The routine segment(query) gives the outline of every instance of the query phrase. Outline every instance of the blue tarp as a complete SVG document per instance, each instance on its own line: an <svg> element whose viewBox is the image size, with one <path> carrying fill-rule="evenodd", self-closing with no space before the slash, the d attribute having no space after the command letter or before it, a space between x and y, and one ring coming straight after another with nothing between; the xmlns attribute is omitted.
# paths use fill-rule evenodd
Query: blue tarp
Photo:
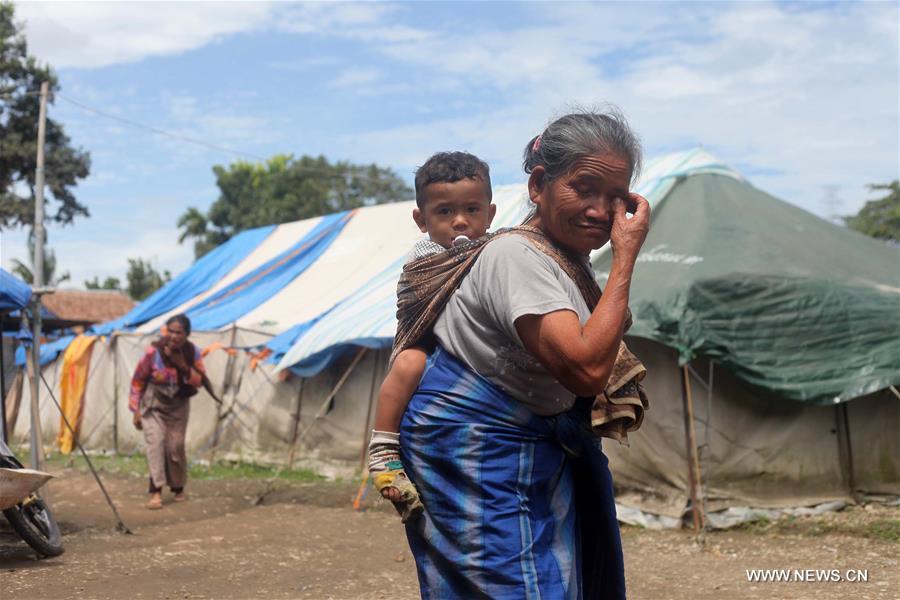
<svg viewBox="0 0 900 600"><path fill-rule="evenodd" d="M27 305L32 293L29 286L0 267L0 312L23 308Z"/></svg>
<svg viewBox="0 0 900 600"><path fill-rule="evenodd" d="M345 211L326 216L305 236L293 246L187 311L194 330L213 330L228 325L270 299L313 264L336 239L352 216L352 212Z"/></svg>
<svg viewBox="0 0 900 600"><path fill-rule="evenodd" d="M241 232L222 245L214 249L197 261L187 270L139 304L127 314L119 319L95 326L91 332L101 335L108 334L113 331L133 328L173 309L210 288L250 254L274 229L275 225L271 225Z"/></svg>
<svg viewBox="0 0 900 600"><path fill-rule="evenodd" d="M69 335L53 341L42 343L40 347L40 364L42 367L55 360L59 353L63 352L74 339L77 336ZM26 363L26 352L30 352L30 345L20 344L16 350L15 359L16 366L24 366Z"/></svg>
<svg viewBox="0 0 900 600"><path fill-rule="evenodd" d="M344 354L356 348L363 347L374 349L390 348L393 344L393 338L375 337L369 338L356 338L350 343L331 346L320 352L308 357L289 367L290 371L299 377L312 377L319 373Z"/></svg>
<svg viewBox="0 0 900 600"><path fill-rule="evenodd" d="M330 311L326 312L310 320L294 326L280 334L274 337L263 345L268 348L273 352L268 362L277 363L301 336Z"/></svg>

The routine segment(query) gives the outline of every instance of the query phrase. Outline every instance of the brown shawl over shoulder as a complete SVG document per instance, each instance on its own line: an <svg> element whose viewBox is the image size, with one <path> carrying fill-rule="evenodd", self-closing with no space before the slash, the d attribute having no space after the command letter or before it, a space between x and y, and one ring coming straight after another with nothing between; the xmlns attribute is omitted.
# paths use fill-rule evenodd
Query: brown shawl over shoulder
<svg viewBox="0 0 900 600"><path fill-rule="evenodd" d="M435 322L453 293L459 286L487 243L502 236L514 233L525 237L537 248L555 260L563 270L577 285L589 309L593 310L602 295L593 275L583 264L555 245L538 229L526 225L506 229L437 254L405 264L398 286L398 326L391 357L391 361L403 350L411 347L430 334ZM644 411L650 406L640 383L647 370L622 342L611 374L604 393L596 397L592 406L591 421L597 435L612 438L622 443L627 443L627 433L638 429L642 423ZM631 325L630 312L625 329Z"/></svg>

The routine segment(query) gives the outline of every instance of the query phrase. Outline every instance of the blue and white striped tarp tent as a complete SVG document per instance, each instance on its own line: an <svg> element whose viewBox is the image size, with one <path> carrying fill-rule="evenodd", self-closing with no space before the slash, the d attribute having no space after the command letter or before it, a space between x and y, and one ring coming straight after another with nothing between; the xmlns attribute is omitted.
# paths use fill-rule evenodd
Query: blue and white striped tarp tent
<svg viewBox="0 0 900 600"><path fill-rule="evenodd" d="M153 334L172 314L183 312L192 317L195 331L223 331L233 328L248 333L272 349L278 369L290 368L304 377L316 374L349 346L384 347L391 345L396 328L396 283L409 248L422 236L411 218L414 202L410 201L362 208L358 210L243 232L195 263L188 270L121 319L94 329L99 333L127 330ZM666 156L648 162L635 189L654 204L660 203L679 177L702 172L741 176L701 149ZM493 229L519 224L530 209L524 184L495 187L493 200L498 207Z"/></svg>

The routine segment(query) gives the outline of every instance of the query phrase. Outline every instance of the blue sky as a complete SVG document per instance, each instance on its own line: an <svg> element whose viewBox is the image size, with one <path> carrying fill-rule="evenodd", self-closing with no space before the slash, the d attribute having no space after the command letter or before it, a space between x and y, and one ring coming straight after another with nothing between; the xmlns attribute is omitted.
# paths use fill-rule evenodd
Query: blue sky
<svg viewBox="0 0 900 600"><path fill-rule="evenodd" d="M900 50L897 3L660 3L638 2L616 3L89 3L17 3L32 53L56 67L64 96L122 117L262 158L280 153L311 154L389 166L410 182L415 167L437 149L467 149L490 161L495 184L521 182L520 149L552 118L574 104L616 103L642 137L647 157L700 145L739 169L758 187L821 216L855 212L869 196L864 184L897 179L900 160ZM92 152L92 174L76 191L93 215L66 228L49 227L50 242L63 271L70 270L76 288L93 275L124 277L127 257L143 257L176 274L191 264L192 244L178 245L176 221L189 205L205 210L218 196L211 167L238 159L234 155L169 139L85 111L59 98L49 113L64 124L74 143ZM25 255L25 231L3 231L0 245L3 266Z"/></svg>

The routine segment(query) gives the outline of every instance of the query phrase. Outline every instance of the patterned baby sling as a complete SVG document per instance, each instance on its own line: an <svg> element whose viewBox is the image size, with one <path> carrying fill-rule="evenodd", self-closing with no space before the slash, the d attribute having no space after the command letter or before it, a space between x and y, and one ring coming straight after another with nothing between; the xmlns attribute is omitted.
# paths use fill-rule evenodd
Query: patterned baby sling
<svg viewBox="0 0 900 600"><path fill-rule="evenodd" d="M402 350L429 342L434 324L454 292L459 286L487 243L506 235L516 234L526 238L537 248L553 259L577 285L589 309L593 311L601 297L601 290L588 266L554 244L538 228L523 225L504 229L437 254L409 262L404 266L398 285L397 331L391 356L391 363ZM604 392L593 399L591 411L591 425L596 435L613 439L627 445L627 434L639 428L649 404L641 383L646 374L646 369L621 341L616 360ZM625 331L631 326L631 314L629 310L626 320Z"/></svg>

